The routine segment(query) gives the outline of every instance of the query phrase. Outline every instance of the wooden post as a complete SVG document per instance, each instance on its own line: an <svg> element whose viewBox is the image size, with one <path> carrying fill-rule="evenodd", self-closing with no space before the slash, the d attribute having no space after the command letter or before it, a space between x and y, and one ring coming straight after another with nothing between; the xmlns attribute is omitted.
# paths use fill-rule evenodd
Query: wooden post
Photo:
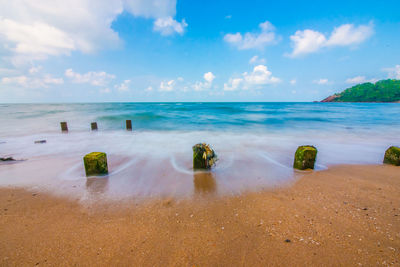
<svg viewBox="0 0 400 267"><path fill-rule="evenodd" d="M83 158L86 176L101 175L108 174L108 170L107 159L106 153L102 152L93 152L84 156L84 158Z"/></svg>
<svg viewBox="0 0 400 267"><path fill-rule="evenodd" d="M296 169L302 170L309 169L314 169L317 154L317 150L315 147L310 145L305 145L307 146L299 146L295 153L295 155L293 167Z"/></svg>
<svg viewBox="0 0 400 267"><path fill-rule="evenodd" d="M61 131L64 132L68 132L68 129L67 122L60 122L61 127Z"/></svg>
<svg viewBox="0 0 400 267"><path fill-rule="evenodd" d="M132 131L132 124L131 120L126 120L126 130L131 131Z"/></svg>
<svg viewBox="0 0 400 267"><path fill-rule="evenodd" d="M98 122L92 122L91 125L91 130L93 131L97 131L98 130L97 123Z"/></svg>

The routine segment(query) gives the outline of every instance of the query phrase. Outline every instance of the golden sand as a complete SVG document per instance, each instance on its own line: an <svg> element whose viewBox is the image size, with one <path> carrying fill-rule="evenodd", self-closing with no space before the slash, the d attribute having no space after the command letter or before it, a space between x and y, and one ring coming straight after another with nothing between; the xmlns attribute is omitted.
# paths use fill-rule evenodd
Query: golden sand
<svg viewBox="0 0 400 267"><path fill-rule="evenodd" d="M60 265L65 266L259 266L271 265L292 266L323 265L327 266L382 265L400 265L400 167L379 166L337 166L325 171L306 174L291 187L230 197L219 197L212 194L213 182L205 177L197 177L198 190L205 190L198 197L184 200L168 199L152 200L140 204L111 202L88 206L78 202L55 197L39 192L29 192L22 189L6 188L0 189L0 266Z"/></svg>

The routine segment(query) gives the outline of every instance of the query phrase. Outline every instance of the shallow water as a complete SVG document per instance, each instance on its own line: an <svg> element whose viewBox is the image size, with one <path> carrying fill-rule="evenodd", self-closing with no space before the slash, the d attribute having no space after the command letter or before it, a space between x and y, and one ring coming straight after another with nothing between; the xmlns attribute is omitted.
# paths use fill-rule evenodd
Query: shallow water
<svg viewBox="0 0 400 267"><path fill-rule="evenodd" d="M0 185L16 185L47 189L58 194L76 194L83 199L93 195L113 198L163 196L191 196L195 194L236 194L246 191L274 187L293 180L294 174L292 167L294 153L298 145L313 144L318 148L317 169L323 169L330 165L341 164L380 164L386 147L400 144L399 104L303 103L108 103L104 104L0 104L0 157L9 156L27 161L11 164L0 164ZM195 174L191 167L192 145L203 141L212 145L220 159L211 173ZM100 179L87 180L84 175L82 159L85 154L95 151L107 152L110 174ZM68 121L69 134L60 133L59 121ZM134 130L130 132L124 130L126 119L131 119ZM90 124L93 120L98 123L99 131L90 133ZM47 140L46 144L34 144L35 140Z"/></svg>

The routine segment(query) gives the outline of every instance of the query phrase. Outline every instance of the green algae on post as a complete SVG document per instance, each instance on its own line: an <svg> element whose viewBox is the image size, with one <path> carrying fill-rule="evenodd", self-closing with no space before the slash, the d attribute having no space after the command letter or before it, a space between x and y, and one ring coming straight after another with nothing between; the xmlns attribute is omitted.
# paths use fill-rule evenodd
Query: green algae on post
<svg viewBox="0 0 400 267"><path fill-rule="evenodd" d="M99 175L103 175L108 174L107 158L106 153L100 152L93 152L84 156L83 161L84 159L84 164L86 175L87 176Z"/></svg>
<svg viewBox="0 0 400 267"><path fill-rule="evenodd" d="M305 146L299 146L297 150L296 150L294 162L293 167L300 170L310 169L314 169L315 159L316 161L317 150L314 146L310 146L309 145Z"/></svg>
<svg viewBox="0 0 400 267"><path fill-rule="evenodd" d="M67 122L60 122L61 127L61 131L64 132L68 132L68 129Z"/></svg>
<svg viewBox="0 0 400 267"><path fill-rule="evenodd" d="M392 146L386 150L383 163L389 164L397 166L400 166L400 147Z"/></svg>
<svg viewBox="0 0 400 267"><path fill-rule="evenodd" d="M217 157L213 149L208 145L204 143L199 143L192 147L193 151L193 169L209 169L214 165L217 160Z"/></svg>

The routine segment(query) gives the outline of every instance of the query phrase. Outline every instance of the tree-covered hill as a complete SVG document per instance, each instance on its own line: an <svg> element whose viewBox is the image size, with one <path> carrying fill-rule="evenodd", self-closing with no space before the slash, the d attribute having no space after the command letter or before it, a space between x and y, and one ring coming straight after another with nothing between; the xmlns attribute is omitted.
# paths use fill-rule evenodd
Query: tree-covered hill
<svg viewBox="0 0 400 267"><path fill-rule="evenodd" d="M389 79L379 81L374 84L369 82L367 83L359 84L345 90L340 93L330 96L320 102L400 102L400 80Z"/></svg>

